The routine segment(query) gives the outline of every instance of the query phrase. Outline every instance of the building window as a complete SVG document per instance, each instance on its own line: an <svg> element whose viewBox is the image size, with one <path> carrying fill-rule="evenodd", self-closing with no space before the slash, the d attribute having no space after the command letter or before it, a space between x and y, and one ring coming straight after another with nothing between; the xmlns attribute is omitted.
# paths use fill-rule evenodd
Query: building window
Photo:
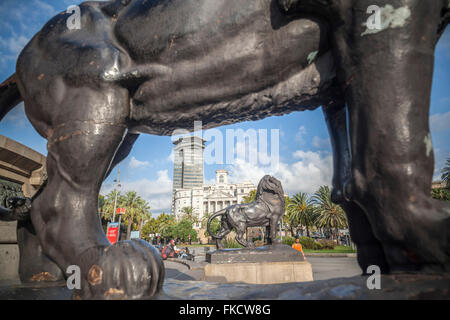
<svg viewBox="0 0 450 320"><path fill-rule="evenodd" d="M223 175L220 175L219 178L219 183L224 183L224 179Z"/></svg>

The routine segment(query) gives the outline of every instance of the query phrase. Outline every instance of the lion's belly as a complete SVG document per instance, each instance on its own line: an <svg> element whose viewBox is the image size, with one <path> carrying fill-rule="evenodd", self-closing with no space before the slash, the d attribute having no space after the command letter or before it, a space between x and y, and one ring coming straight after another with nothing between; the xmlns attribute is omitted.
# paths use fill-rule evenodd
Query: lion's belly
<svg viewBox="0 0 450 320"><path fill-rule="evenodd" d="M279 13L271 0L258 0L242 2L241 0L175 0L167 4L149 8L146 14L131 8L119 19L116 29L119 38L135 63L126 72L135 75L140 82L132 98L131 119L142 127L151 126L156 134L170 134L170 130L179 127L189 128L193 124L186 124L196 119L201 119L205 122L226 111L229 121L238 120L248 117L252 108L258 108L265 104L277 105L270 91L273 87L302 73L311 62L312 57L320 50L325 39L321 39L320 24L309 19L299 19L292 21ZM130 30L140 27L134 34ZM157 126L165 127L158 132Z"/></svg>

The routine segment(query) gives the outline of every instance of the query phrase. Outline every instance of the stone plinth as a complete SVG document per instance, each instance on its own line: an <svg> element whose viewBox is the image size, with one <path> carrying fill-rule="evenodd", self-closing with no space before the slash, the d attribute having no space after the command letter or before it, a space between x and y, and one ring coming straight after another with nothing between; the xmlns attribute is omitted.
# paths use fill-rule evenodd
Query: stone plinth
<svg viewBox="0 0 450 320"><path fill-rule="evenodd" d="M270 262L248 263L213 264L205 265L205 278L207 281L224 282L239 282L251 284L271 284L295 282L313 281L313 276L311 264L306 261L295 261L289 262Z"/></svg>
<svg viewBox="0 0 450 320"><path fill-rule="evenodd" d="M18 270L20 258L19 253L19 248L17 242L17 222L10 222L0 221L0 280L4 280L19 281L19 275Z"/></svg>
<svg viewBox="0 0 450 320"><path fill-rule="evenodd" d="M19 248L17 244L0 244L0 280L15 280L19 281L19 275L18 271L19 267Z"/></svg>
<svg viewBox="0 0 450 320"><path fill-rule="evenodd" d="M45 179L46 175L45 165L46 157L39 153L25 146L0 134L0 206L6 206L5 200L12 196L19 196L32 197L43 183ZM23 249L17 238L17 222L8 222L0 221L0 280L18 281L19 277L19 261L21 261L19 251Z"/></svg>
<svg viewBox="0 0 450 320"><path fill-rule="evenodd" d="M270 284L296 282L313 281L312 267L309 262L304 261L303 256L297 251L286 245L277 245L265 246L252 249L226 249L207 252L206 257L206 261L210 263L205 266L205 278L208 281L223 282L239 282L253 284Z"/></svg>
<svg viewBox="0 0 450 320"><path fill-rule="evenodd" d="M206 253L206 261L210 263L217 264L242 263L274 262L283 262L304 261L303 256L298 251L293 249L289 246L281 244L274 245L269 245L250 249L246 248L242 249L224 249L212 251Z"/></svg>

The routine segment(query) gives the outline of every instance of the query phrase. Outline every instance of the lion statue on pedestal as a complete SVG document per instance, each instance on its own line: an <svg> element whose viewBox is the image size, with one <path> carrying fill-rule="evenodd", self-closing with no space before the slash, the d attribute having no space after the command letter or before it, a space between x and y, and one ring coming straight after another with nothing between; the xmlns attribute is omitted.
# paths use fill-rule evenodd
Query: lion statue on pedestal
<svg viewBox="0 0 450 320"><path fill-rule="evenodd" d="M216 239L216 244L218 249L223 249L222 239L226 237L234 227L236 234L236 240L245 247L250 248L254 247L253 242L245 240L245 235L248 227L266 227L266 236L269 245L276 242L276 232L278 223L285 211L285 198L283 189L280 181L270 175L266 175L260 181L257 188L256 197L254 202L246 204L236 204L223 209L215 213L208 219L207 228L208 232ZM217 234L213 234L210 228L212 220L220 216L221 218L221 228Z"/></svg>

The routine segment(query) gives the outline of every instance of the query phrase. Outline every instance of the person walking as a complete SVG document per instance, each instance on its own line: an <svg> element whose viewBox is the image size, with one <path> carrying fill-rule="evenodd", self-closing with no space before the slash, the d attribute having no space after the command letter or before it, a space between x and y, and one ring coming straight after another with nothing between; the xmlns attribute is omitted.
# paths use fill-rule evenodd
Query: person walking
<svg viewBox="0 0 450 320"><path fill-rule="evenodd" d="M295 240L295 243L292 244L292 248L300 252L302 255L305 261L306 261L306 258L303 252L301 242L300 244L298 236Z"/></svg>

